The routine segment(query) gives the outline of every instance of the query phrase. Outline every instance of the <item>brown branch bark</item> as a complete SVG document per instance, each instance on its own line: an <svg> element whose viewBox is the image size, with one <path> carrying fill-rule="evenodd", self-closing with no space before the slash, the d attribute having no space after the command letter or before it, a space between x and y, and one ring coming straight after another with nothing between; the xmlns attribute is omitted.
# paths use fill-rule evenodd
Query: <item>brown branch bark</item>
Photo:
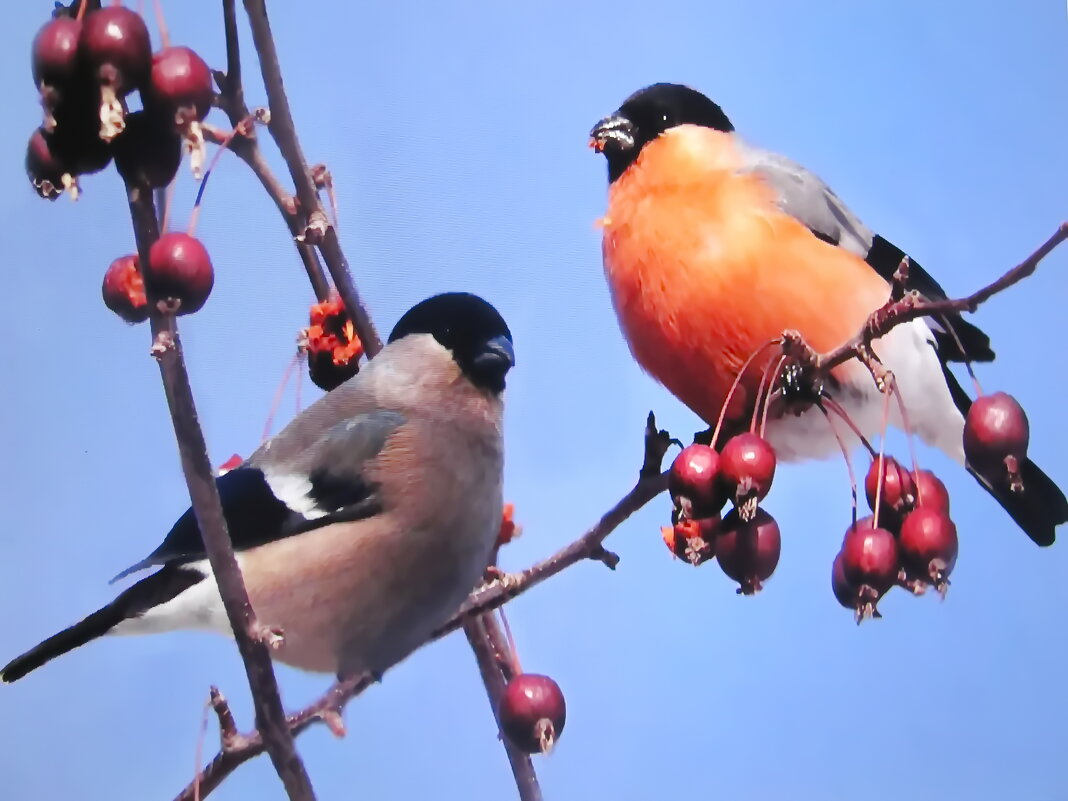
<svg viewBox="0 0 1068 801"><path fill-rule="evenodd" d="M274 174L263 155L256 132L252 130L248 136L234 136L228 147L248 165L274 203L286 223L317 299L321 302L329 298L331 287L315 247L296 238L303 233L302 217L298 214L295 199ZM219 107L226 113L233 128L249 116L249 110L245 102L240 63L240 51L236 15L236 0L223 0L224 29L227 55L227 69L225 73L214 71L214 76L221 90L218 100ZM205 136L210 138L210 131L205 129Z"/></svg>
<svg viewBox="0 0 1068 801"><path fill-rule="evenodd" d="M295 186L301 212L305 215L305 229L298 235L304 243L317 244L369 359L382 349L382 342L354 283L335 228L331 225L320 201L311 171L302 151L285 90L277 52L268 17L265 0L244 0L261 68L271 114L269 129L288 167Z"/></svg>
<svg viewBox="0 0 1068 801"><path fill-rule="evenodd" d="M499 704L507 686L508 677L502 664L507 657L506 653L499 650L498 644L502 638L494 635L489 626L498 627L490 612L468 619L463 623L464 632L476 659L486 689L491 711L498 728L498 733L506 752L517 787L521 801L542 801L542 794L539 782L530 756L513 745L501 731L498 714Z"/></svg>
<svg viewBox="0 0 1068 801"><path fill-rule="evenodd" d="M290 799L294 801L311 801L315 798L310 781L285 720L285 716L268 649L249 599L232 547L185 365L175 315L160 298L150 295L152 352L158 362L192 505L210 563L248 677L256 712L257 727ZM127 186L128 199L140 263L147 266L150 247L160 236L151 190L146 187Z"/></svg>

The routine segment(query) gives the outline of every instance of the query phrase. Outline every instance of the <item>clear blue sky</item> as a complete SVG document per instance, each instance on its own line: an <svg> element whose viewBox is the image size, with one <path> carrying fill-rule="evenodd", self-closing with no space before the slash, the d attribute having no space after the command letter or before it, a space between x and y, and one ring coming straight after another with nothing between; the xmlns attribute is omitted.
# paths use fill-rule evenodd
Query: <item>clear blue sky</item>
<svg viewBox="0 0 1068 801"><path fill-rule="evenodd" d="M704 426L632 364L613 318L601 272L597 219L605 205L604 163L585 147L588 128L632 91L658 79L687 82L716 98L748 137L815 168L870 225L911 252L953 292L969 291L1023 257L1067 216L1064 81L1068 68L1068 19L1064 3L869 2L449 3L295 3L270 4L287 85L307 154L330 165L340 194L342 239L361 287L385 332L410 304L441 289L466 289L489 297L512 323L519 362L509 389L507 491L526 533L502 555L506 567L521 568L574 538L629 487L639 463L641 427L647 410L683 438ZM623 558L615 575L594 563L581 565L508 606L525 668L554 675L568 696L568 726L555 754L536 761L548 799L896 799L915 793L970 800L1068 798L1068 762L1064 762L1066 545L1037 550L965 473L922 448L921 459L947 480L962 552L947 602L892 593L883 604L885 619L857 628L831 596L828 571L850 513L842 462L782 469L766 506L781 521L782 564L762 595L739 599L714 563L695 570L670 559L657 531L669 509L665 496L622 527L609 543ZM2 52L6 124L0 133L0 200L8 232L0 307L4 535L0 561L0 657L7 659L113 597L107 578L154 547L187 501L146 329L123 326L99 301L100 279L110 260L133 249L120 181L112 172L87 179L80 203L37 201L22 175L25 140L39 118L28 66L29 42L52 4L43 0L8 8ZM97 642L0 691L4 798L168 798L191 777L201 708L210 682L227 692L242 723L251 722L245 679L233 645L212 635L181 634ZM312 295L281 221L243 164L227 156L209 188L199 230L217 266L217 287L203 312L182 322L193 384L214 461L252 451ZM322 728L300 739L320 799L504 799L515 792L473 660L461 636L419 651L348 710L349 738L338 743ZM1068 487L1061 344L1040 334L1063 321L1068 251L1060 251L1033 280L984 307L977 320L993 337L1000 359L980 374L987 386L1014 392L1030 412L1035 460ZM165 3L173 37L221 67L224 55L218 2ZM257 760L226 782L217 799L283 798L267 760ZM285 700L293 708L317 696L329 679L278 668ZM252 105L264 99L246 36L247 94ZM174 214L184 222L196 187L183 173Z"/></svg>

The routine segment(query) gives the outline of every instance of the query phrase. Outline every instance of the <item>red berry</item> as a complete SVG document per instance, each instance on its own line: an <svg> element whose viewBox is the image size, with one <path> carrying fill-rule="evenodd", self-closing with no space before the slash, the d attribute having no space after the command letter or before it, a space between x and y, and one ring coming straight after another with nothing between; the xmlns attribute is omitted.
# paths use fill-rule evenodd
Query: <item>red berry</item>
<svg viewBox="0 0 1068 801"><path fill-rule="evenodd" d="M25 168L32 185L41 197L54 200L66 189L70 190L73 196L77 196L77 185L72 167L67 164L54 146L54 140L41 129L36 129L30 138L25 159Z"/></svg>
<svg viewBox="0 0 1068 801"><path fill-rule="evenodd" d="M722 519L722 528L715 547L721 569L730 578L739 583L738 594L752 595L760 591L763 583L772 575L778 563L781 550L781 540L779 528L775 520L765 511L758 507L752 520L742 521L736 508Z"/></svg>
<svg viewBox="0 0 1068 801"><path fill-rule="evenodd" d="M770 489L776 469L776 459L773 449L765 439L754 433L747 432L735 436L726 443L720 455L719 470L720 480L725 492L733 501L743 521L752 519L756 512L757 505L767 494Z"/></svg>
<svg viewBox="0 0 1068 801"><path fill-rule="evenodd" d="M103 280L102 293L105 306L129 323L139 323L147 319L149 315L148 305L143 282L139 268L139 260L137 254L131 254L119 258L113 261L106 272Z"/></svg>
<svg viewBox="0 0 1068 801"><path fill-rule="evenodd" d="M353 359L339 364L330 351L315 351L309 350L307 354L309 375L314 384L324 391L329 392L336 388L358 373L360 368L359 359Z"/></svg>
<svg viewBox="0 0 1068 801"><path fill-rule="evenodd" d="M77 73L79 39L82 27L81 22L69 16L59 16L52 19L40 28L33 41L31 59L34 82L39 89L44 87L53 88L60 86L72 80Z"/></svg>
<svg viewBox="0 0 1068 801"><path fill-rule="evenodd" d="M79 43L79 53L83 62L89 66L101 88L100 106L101 138L109 142L124 129L125 108L120 99L144 85L150 74L152 53L148 30L141 16L126 7L113 5L89 12L84 18Z"/></svg>
<svg viewBox="0 0 1068 801"><path fill-rule="evenodd" d="M111 87L121 97L145 84L150 72L152 56L149 32L143 18L132 9L112 5L90 12L84 18L80 41L80 53L85 62L96 70L99 81Z"/></svg>
<svg viewBox="0 0 1068 801"><path fill-rule="evenodd" d="M844 555L840 550L834 560L832 566L831 586L836 599L844 608L856 610L858 598L857 588L846 579L844 571Z"/></svg>
<svg viewBox="0 0 1068 801"><path fill-rule="evenodd" d="M214 273L208 252L198 240L184 233L173 232L162 235L150 248L148 268L144 276L154 296L164 299L173 299L179 301L180 305L176 313L180 315L193 313L203 306L211 292L214 281Z"/></svg>
<svg viewBox="0 0 1068 801"><path fill-rule="evenodd" d="M948 585L948 578L954 567L958 552L958 540L956 528L948 516L936 509L921 507L907 515L902 525L899 543L902 562L911 574L922 578L935 586L943 596Z"/></svg>
<svg viewBox="0 0 1068 801"><path fill-rule="evenodd" d="M564 697L557 683L549 677L538 674L523 673L514 677L507 686L499 704L498 717L502 731L514 745L527 753L547 753L559 738L565 725L566 709Z"/></svg>
<svg viewBox="0 0 1068 801"><path fill-rule="evenodd" d="M716 545L721 526L721 521L718 517L703 519L684 518L677 521L672 527L662 527L662 536L671 551L678 557L696 566L714 558Z"/></svg>
<svg viewBox="0 0 1068 801"><path fill-rule="evenodd" d="M916 475L916 507L936 510L945 515L949 516L950 504L948 492L944 484L933 472L926 470L920 470Z"/></svg>
<svg viewBox="0 0 1068 801"><path fill-rule="evenodd" d="M726 502L718 481L720 456L714 449L706 445L695 443L683 449L673 462L669 474L669 490L673 498L680 504L687 515L696 518L716 516Z"/></svg>
<svg viewBox="0 0 1068 801"><path fill-rule="evenodd" d="M886 514L892 518L884 522L890 524L900 520L900 515L910 507L914 501L916 489L911 473L895 459L884 455L882 466L882 488L879 500L880 506L880 523ZM876 512L876 494L879 489L880 477L880 463L877 456L870 467L865 479L865 493L870 508Z"/></svg>
<svg viewBox="0 0 1068 801"><path fill-rule="evenodd" d="M146 91L149 101L154 105L166 110L172 115L180 110L190 110L192 119L203 120L211 108L214 97L211 72L208 66L200 56L188 47L175 46L165 48L155 54L152 59L150 77Z"/></svg>
<svg viewBox="0 0 1068 801"><path fill-rule="evenodd" d="M114 142L116 167L127 184L134 186L146 186L152 188L165 188L174 178L180 165L182 154L180 137L172 126L145 111L138 111L127 116L125 130Z"/></svg>
<svg viewBox="0 0 1068 801"><path fill-rule="evenodd" d="M1025 412L1018 402L1009 394L1001 392L978 397L971 406L965 420L963 439L964 450L968 463L987 478L1002 477L1006 471L1014 489L1022 489L1018 471L1026 457L1029 441L1029 423Z"/></svg>
<svg viewBox="0 0 1068 801"><path fill-rule="evenodd" d="M857 622L867 616L880 617L876 605L878 601L897 581L899 569L899 558L897 542L893 534L884 528L873 528L871 519L858 520L847 532L842 549L844 578L859 590Z"/></svg>

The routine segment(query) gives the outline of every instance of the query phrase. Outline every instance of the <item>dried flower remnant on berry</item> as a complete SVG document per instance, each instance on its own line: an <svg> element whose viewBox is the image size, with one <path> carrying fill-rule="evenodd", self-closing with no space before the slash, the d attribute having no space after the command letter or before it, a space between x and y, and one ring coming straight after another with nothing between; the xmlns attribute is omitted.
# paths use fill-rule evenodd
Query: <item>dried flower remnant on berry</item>
<svg viewBox="0 0 1068 801"><path fill-rule="evenodd" d="M335 293L328 300L311 305L308 328L303 332L303 347L307 351L309 362L309 373L313 381L322 389L330 391L358 372L359 368L359 358L364 354L364 346L355 331L354 325L341 299Z"/></svg>

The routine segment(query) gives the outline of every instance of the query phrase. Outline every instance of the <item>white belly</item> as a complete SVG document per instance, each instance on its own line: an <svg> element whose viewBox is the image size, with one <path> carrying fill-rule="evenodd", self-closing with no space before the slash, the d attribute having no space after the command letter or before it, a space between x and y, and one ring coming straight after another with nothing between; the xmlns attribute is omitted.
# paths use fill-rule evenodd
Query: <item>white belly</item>
<svg viewBox="0 0 1068 801"><path fill-rule="evenodd" d="M952 399L932 344L933 337L926 323L921 319L898 326L872 346L886 368L893 372L905 403L913 433L959 462L964 460L962 442L963 418ZM780 460L790 462L825 458L839 452L839 447L827 420L818 409L810 409L799 417L787 416L768 423L767 436ZM833 395L869 441L882 432L885 399L866 368L855 360L848 365L847 378ZM851 452L861 443L847 425L832 414L836 428ZM891 397L889 423L896 428L905 430L896 400Z"/></svg>

